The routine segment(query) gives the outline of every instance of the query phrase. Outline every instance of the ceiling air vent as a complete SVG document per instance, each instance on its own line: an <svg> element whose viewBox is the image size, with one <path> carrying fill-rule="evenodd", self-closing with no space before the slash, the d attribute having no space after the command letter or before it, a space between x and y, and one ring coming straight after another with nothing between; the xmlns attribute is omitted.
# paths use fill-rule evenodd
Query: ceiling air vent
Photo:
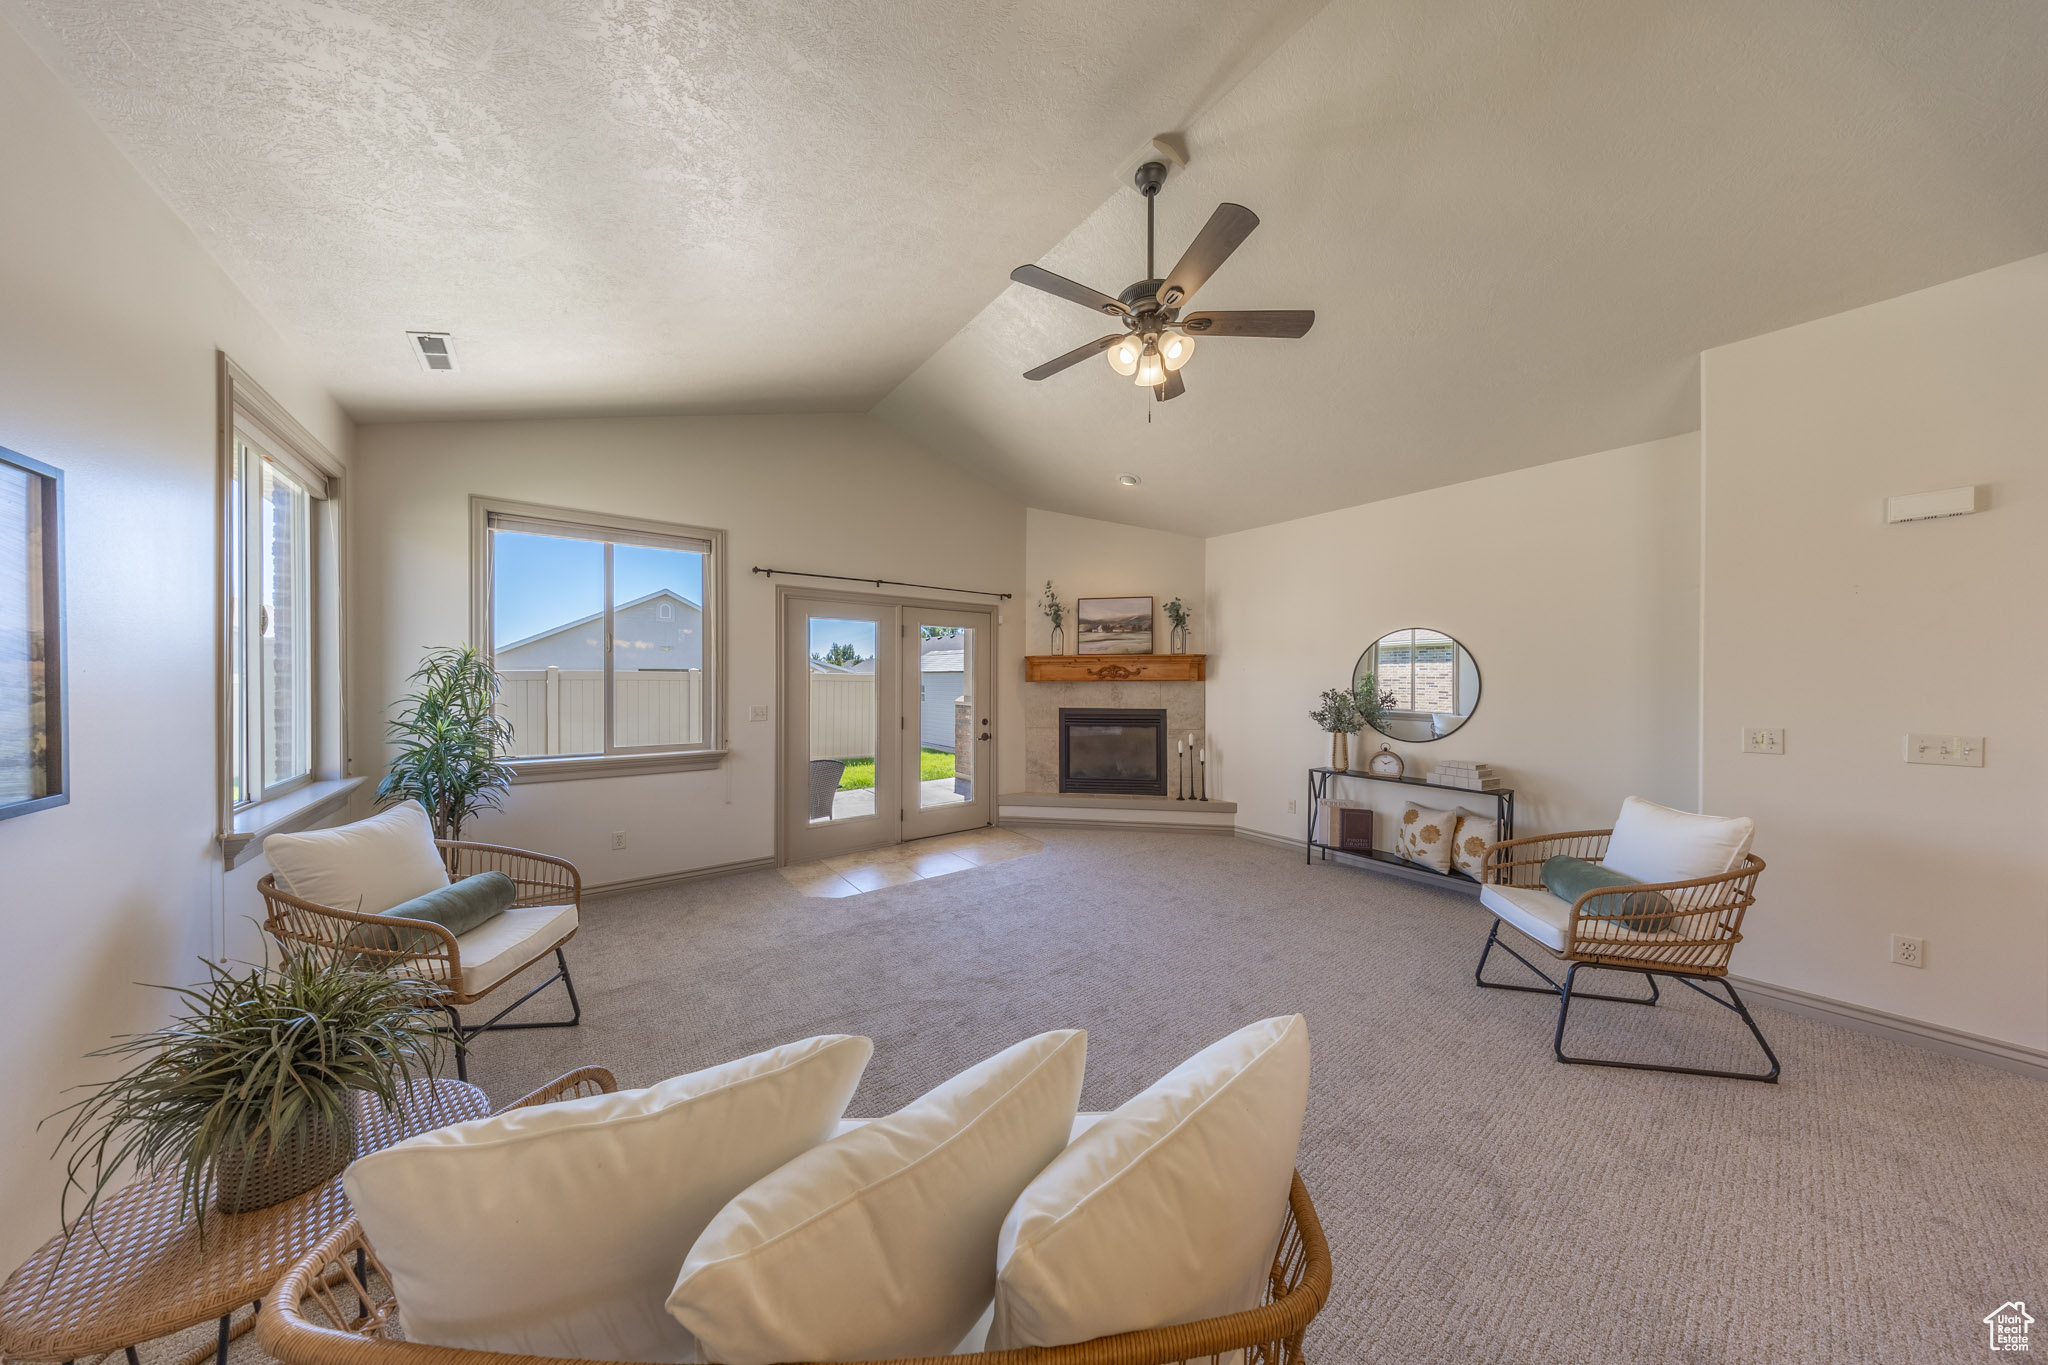
<svg viewBox="0 0 2048 1365"><path fill-rule="evenodd" d="M460 369L452 346L452 338L449 334L433 332L407 332L408 336L423 369L430 371L454 371Z"/></svg>

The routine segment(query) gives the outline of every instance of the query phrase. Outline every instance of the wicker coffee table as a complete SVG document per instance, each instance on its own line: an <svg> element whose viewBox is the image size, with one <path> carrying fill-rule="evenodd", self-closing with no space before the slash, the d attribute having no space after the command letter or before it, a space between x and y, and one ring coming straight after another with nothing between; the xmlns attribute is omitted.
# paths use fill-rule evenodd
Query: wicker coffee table
<svg viewBox="0 0 2048 1365"><path fill-rule="evenodd" d="M136 1346L217 1318L219 1327L216 1361L225 1363L235 1308L258 1303L294 1262L353 1217L338 1177L319 1189L271 1207L231 1216L208 1209L203 1251L196 1219L178 1221L179 1181L174 1174L133 1183L104 1200L89 1227L76 1229L67 1247L61 1235L45 1245L0 1286L0 1354L14 1360L63 1362L124 1349L133 1365ZM436 1080L415 1086L411 1103L390 1116L371 1098L358 1097L358 1150L372 1151L430 1129L485 1116L491 1111L482 1090L455 1080Z"/></svg>

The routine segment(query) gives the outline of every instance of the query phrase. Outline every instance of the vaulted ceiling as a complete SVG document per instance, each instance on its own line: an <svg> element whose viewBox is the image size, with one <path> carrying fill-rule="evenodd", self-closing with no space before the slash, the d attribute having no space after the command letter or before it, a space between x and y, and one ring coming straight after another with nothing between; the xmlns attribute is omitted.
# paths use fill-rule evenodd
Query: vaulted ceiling
<svg viewBox="0 0 2048 1365"><path fill-rule="evenodd" d="M1472 1L1187 0L1167 6L902 0L724 0L720 3L352 0L0 0L235 279L309 353L359 420L543 412L865 410L1045 507L1207 535L1693 429L1701 350L2048 250L2048 6L2033 0ZM1159 202L1162 270L1220 200L1250 205L1264 222L1199 295L1202 307L1315 307L1318 325L1303 341L1208 340L1186 370L1187 395L1161 406L1096 360L1034 385L1020 371L1108 330L1082 308L1006 283L1009 268L1030 260L1113 293L1143 274L1143 202L1112 176L1154 132L1182 131L1191 158ZM406 351L406 329L453 331L465 369L425 375Z"/></svg>

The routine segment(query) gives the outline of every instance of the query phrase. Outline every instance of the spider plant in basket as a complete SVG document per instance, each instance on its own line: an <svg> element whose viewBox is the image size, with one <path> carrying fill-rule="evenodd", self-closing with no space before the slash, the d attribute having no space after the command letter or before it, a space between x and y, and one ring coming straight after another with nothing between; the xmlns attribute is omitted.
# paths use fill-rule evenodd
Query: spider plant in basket
<svg viewBox="0 0 2048 1365"><path fill-rule="evenodd" d="M415 1077L431 1077L439 1068L443 1047L433 985L302 956L242 973L208 960L206 981L192 987L164 987L180 1000L174 1019L158 1029L124 1036L89 1056L134 1059L131 1066L52 1118L71 1115L58 1149L70 1148L63 1211L66 1228L73 1192L86 1194L79 1222L86 1225L109 1186L129 1164L146 1177L180 1172L179 1218L204 1208L209 1183L218 1209L229 1214L276 1204L318 1187L340 1172L355 1155L354 1092L365 1092L392 1112Z"/></svg>

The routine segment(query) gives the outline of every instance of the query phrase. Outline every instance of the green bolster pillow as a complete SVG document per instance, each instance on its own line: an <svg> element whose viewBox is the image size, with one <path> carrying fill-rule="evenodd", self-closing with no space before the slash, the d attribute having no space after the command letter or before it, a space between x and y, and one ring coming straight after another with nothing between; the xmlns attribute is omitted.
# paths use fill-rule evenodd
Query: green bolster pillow
<svg viewBox="0 0 2048 1365"><path fill-rule="evenodd" d="M380 918L433 922L459 938L504 913L517 897L517 886L505 872L487 871L437 889L383 911ZM397 926L357 924L348 939L352 945L389 952L410 953L439 951L442 943L438 936ZM364 966L383 965L364 962Z"/></svg>
<svg viewBox="0 0 2048 1365"><path fill-rule="evenodd" d="M1546 859L1539 874L1546 889L1569 904L1588 892L1643 885L1637 879L1589 861L1562 855ZM1653 892L1626 893L1618 890L1611 894L1601 894L1587 901L1585 914L1625 919L1625 927L1637 932L1654 934L1668 930L1676 916L1675 909L1663 895Z"/></svg>

